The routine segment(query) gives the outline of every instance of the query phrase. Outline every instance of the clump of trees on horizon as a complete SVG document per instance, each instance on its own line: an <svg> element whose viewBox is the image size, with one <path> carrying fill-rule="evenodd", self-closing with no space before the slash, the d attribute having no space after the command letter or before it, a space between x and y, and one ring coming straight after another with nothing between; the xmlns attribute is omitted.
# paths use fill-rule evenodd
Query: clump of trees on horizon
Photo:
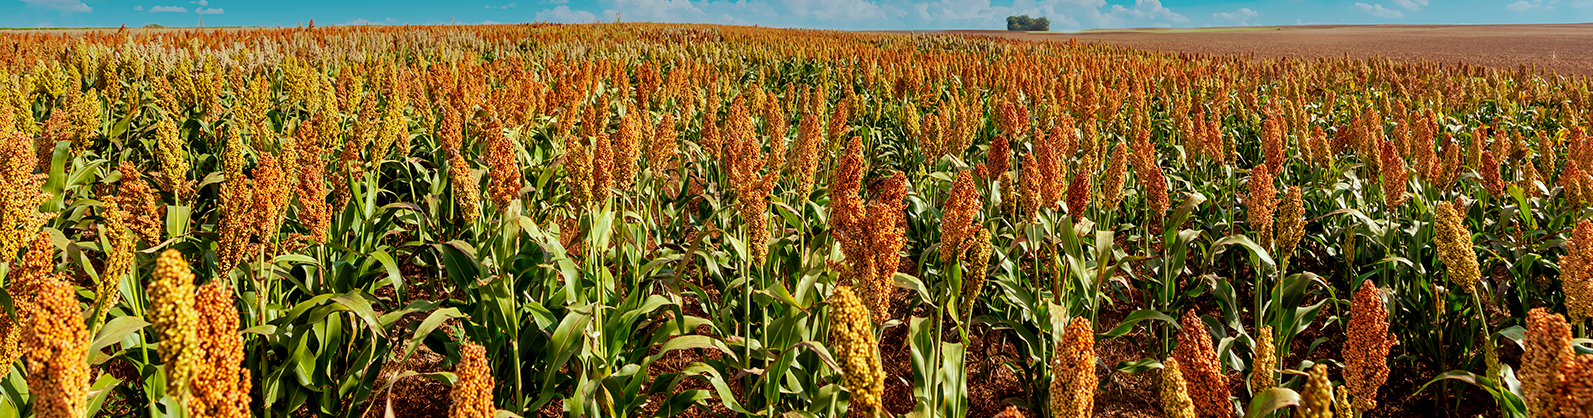
<svg viewBox="0 0 1593 418"><path fill-rule="evenodd" d="M1049 31L1049 21L1047 17L1031 18L1027 15L1009 16L1007 19L1007 30L1012 31Z"/></svg>

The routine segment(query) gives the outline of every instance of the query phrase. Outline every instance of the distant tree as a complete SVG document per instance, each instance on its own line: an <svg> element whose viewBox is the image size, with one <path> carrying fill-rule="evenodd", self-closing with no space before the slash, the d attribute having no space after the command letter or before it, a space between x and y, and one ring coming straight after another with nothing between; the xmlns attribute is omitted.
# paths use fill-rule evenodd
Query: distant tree
<svg viewBox="0 0 1593 418"><path fill-rule="evenodd" d="M1009 16L1007 19L1007 30L1012 31L1049 31L1049 21L1047 17L1041 17L1036 19L1031 18L1027 15Z"/></svg>

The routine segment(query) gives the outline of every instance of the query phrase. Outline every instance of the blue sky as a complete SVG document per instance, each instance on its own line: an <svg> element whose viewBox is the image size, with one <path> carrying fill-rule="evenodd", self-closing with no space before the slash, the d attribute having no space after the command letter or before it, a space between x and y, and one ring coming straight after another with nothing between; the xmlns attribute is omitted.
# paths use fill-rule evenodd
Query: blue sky
<svg viewBox="0 0 1593 418"><path fill-rule="evenodd" d="M368 24L518 23L523 22L651 21L690 22L842 29L925 29L1002 28L1007 15L1048 16L1055 30L1112 27L1282 25L1305 24L1427 24L1556 23L1593 21L1593 0L1288 0L1252 1L1142 0L584 0L398 1L320 0L238 1L232 0L0 0L0 27L93 27L140 26L153 23L171 26L195 26L202 16L207 26L292 26L315 19L317 25Z"/></svg>

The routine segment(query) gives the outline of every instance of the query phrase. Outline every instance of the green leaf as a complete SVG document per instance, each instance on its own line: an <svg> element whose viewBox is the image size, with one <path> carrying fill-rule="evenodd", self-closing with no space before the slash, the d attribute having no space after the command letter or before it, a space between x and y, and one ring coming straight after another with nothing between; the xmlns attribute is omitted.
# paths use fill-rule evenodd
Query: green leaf
<svg viewBox="0 0 1593 418"><path fill-rule="evenodd" d="M1245 418L1262 418L1278 410L1300 404L1300 395L1292 389L1274 387L1261 392L1251 400L1246 410Z"/></svg>
<svg viewBox="0 0 1593 418"><path fill-rule="evenodd" d="M1146 358L1137 360L1121 362L1114 366L1114 370L1123 373L1135 374L1150 370L1163 368L1163 364L1155 359Z"/></svg>
<svg viewBox="0 0 1593 418"><path fill-rule="evenodd" d="M1105 333L1097 334L1097 338L1104 338L1108 339L1120 337L1130 332L1137 323L1148 320L1162 321L1170 323L1176 324L1177 320L1167 314L1153 310L1140 310L1131 313L1121 322L1111 330Z"/></svg>

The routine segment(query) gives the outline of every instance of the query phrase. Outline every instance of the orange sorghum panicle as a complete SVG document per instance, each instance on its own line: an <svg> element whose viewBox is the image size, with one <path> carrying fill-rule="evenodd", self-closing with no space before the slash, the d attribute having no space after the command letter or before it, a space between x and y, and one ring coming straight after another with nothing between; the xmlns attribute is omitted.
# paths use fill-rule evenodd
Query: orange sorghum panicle
<svg viewBox="0 0 1593 418"><path fill-rule="evenodd" d="M958 173L942 210L940 253L941 263L948 263L961 257L962 251L967 248L967 240L972 239L977 227L975 219L980 207L980 198L974 186L973 178L967 169Z"/></svg>
<svg viewBox="0 0 1593 418"><path fill-rule="evenodd" d="M1248 225L1256 234L1255 241L1264 248L1272 248L1272 243L1275 211L1277 207L1276 190L1268 165L1262 164L1257 166L1251 171L1252 175L1248 184L1249 192L1246 202L1246 217Z"/></svg>
<svg viewBox="0 0 1593 418"><path fill-rule="evenodd" d="M1572 324L1580 324L1593 314L1593 222L1583 219L1575 226L1567 244L1567 253L1560 258L1560 277L1569 319Z"/></svg>
<svg viewBox="0 0 1593 418"><path fill-rule="evenodd" d="M1523 397L1526 402L1530 416L1534 418L1550 418L1559 416L1558 402L1554 395L1560 385L1563 364L1571 360L1575 355L1571 345L1571 326L1558 314L1551 313L1543 308L1533 308L1528 315L1519 376Z"/></svg>
<svg viewBox="0 0 1593 418"><path fill-rule="evenodd" d="M505 210L512 201L519 198L519 192L522 186L522 175L518 161L514 143L501 128L488 133L486 158L491 178L490 191L490 199L499 210Z"/></svg>
<svg viewBox="0 0 1593 418"><path fill-rule="evenodd" d="M1082 219L1090 199L1090 190L1091 186L1089 178L1093 173L1089 171L1080 169L1075 174L1073 179L1069 184L1066 196L1068 215L1076 219Z"/></svg>
<svg viewBox="0 0 1593 418"><path fill-rule="evenodd" d="M1593 356L1583 355L1574 355L1562 365L1561 373L1562 377L1561 384L1556 392L1560 416L1567 418L1582 418L1593 417Z"/></svg>
<svg viewBox="0 0 1593 418"><path fill-rule="evenodd" d="M250 371L242 367L244 359L243 339L239 329L239 315L232 290L215 281L198 289L195 302L195 310L199 318L195 331L203 357L193 371L193 397L189 398L187 405L192 416L198 418L244 418L249 416Z"/></svg>
<svg viewBox="0 0 1593 418"><path fill-rule="evenodd" d="M1392 212L1397 210L1406 199L1407 170L1403 158L1395 148L1393 142L1384 140L1380 147L1381 153L1379 168L1381 172L1381 182L1385 205L1386 209Z"/></svg>
<svg viewBox="0 0 1593 418"><path fill-rule="evenodd" d="M72 285L56 277L44 279L38 293L34 321L27 334L31 351L28 355L29 361L28 385L33 395L34 416L42 418L77 418L83 415L87 400L87 390L90 376L87 356L89 337Z"/></svg>
<svg viewBox="0 0 1593 418"><path fill-rule="evenodd" d="M613 176L616 187L623 190L629 190L634 183L637 172L643 144L643 128L641 116L636 113L640 110L633 110L626 113L621 119L613 143Z"/></svg>
<svg viewBox="0 0 1593 418"><path fill-rule="evenodd" d="M1201 418L1227 418L1233 416L1233 408L1229 401L1229 383L1221 371L1221 367L1211 341L1211 337L1205 324L1194 311L1186 311L1181 320L1181 328L1178 338L1177 350L1175 354L1183 368L1182 372L1189 383L1189 394L1200 413Z"/></svg>
<svg viewBox="0 0 1593 418"><path fill-rule="evenodd" d="M1123 186L1126 176L1127 167L1129 163L1125 145L1119 145L1114 147L1101 182L1101 189L1102 197L1101 201L1102 209L1109 211L1115 211L1122 199Z"/></svg>
<svg viewBox="0 0 1593 418"><path fill-rule="evenodd" d="M830 301L831 311L831 322L829 336L829 344L841 366L844 385L852 394L852 407L862 411L878 411L881 406L885 374L880 363L879 353L868 311L861 299L854 295L849 286L840 286L835 289Z"/></svg>
<svg viewBox="0 0 1593 418"><path fill-rule="evenodd" d="M808 114L801 120L793 153L793 170L797 182L796 193L800 202L808 201L815 185L818 168L821 162L821 148L823 140L822 122L817 114Z"/></svg>
<svg viewBox="0 0 1593 418"><path fill-rule="evenodd" d="M483 346L473 343L466 343L461 346L461 360L455 367L455 372L458 378L451 392L451 407L450 418L489 418L495 416L496 408L493 397L494 379L486 358L486 351Z"/></svg>
<svg viewBox="0 0 1593 418"><path fill-rule="evenodd" d="M1500 171L1500 165L1492 151L1486 150L1482 152L1478 169L1480 173L1484 187L1488 194L1495 198L1501 197L1504 190L1504 183Z"/></svg>
<svg viewBox="0 0 1593 418"><path fill-rule="evenodd" d="M32 345L25 337L33 322L37 297L44 283L54 271L53 256L55 248L51 242L47 233L39 232L31 243L25 256L11 264L10 269L5 278L6 291L12 295L16 316L0 316L0 361L4 361L0 367L8 367L30 351Z"/></svg>
<svg viewBox="0 0 1593 418"><path fill-rule="evenodd" d="M565 152L563 159L566 172L565 181L569 196L569 200L578 208L586 206L592 202L592 188L593 176L592 155L588 153L582 139L573 135L567 135L564 140Z"/></svg>
<svg viewBox="0 0 1593 418"><path fill-rule="evenodd" d="M612 145L610 135L602 132L592 137L593 147L591 156L592 162L592 173L591 196L595 205L607 200L614 185L613 180L614 166Z"/></svg>
<svg viewBox="0 0 1593 418"><path fill-rule="evenodd" d="M1364 413L1377 407L1376 398L1378 390L1388 378L1389 370L1387 359L1395 340L1388 330L1387 313L1380 291L1370 280L1365 280L1352 300L1351 317L1347 330L1348 338L1342 351L1345 357L1344 380L1356 402L1356 410Z"/></svg>
<svg viewBox="0 0 1593 418"><path fill-rule="evenodd" d="M1094 333L1088 321L1082 317L1075 317L1068 326L1065 334L1058 339L1055 349L1052 365L1053 377L1050 388L1050 409L1053 417L1089 417L1094 411L1094 391L1098 383L1095 371Z"/></svg>
<svg viewBox="0 0 1593 418"><path fill-rule="evenodd" d="M648 166L658 184L664 187L674 187L675 183L671 173L677 168L676 158L679 153L679 144L676 137L674 114L665 114L656 126L647 147Z"/></svg>
<svg viewBox="0 0 1593 418"><path fill-rule="evenodd" d="M178 251L168 249L161 253L157 261L154 279L148 286L150 302L150 321L160 338L159 350L166 374L167 394L179 395L187 391L203 356L197 334L200 318L195 306L195 293L194 276L188 264Z"/></svg>
<svg viewBox="0 0 1593 418"><path fill-rule="evenodd" d="M130 226L146 243L153 245L161 242L163 225L165 221L157 202L155 194L141 177L137 168L133 166L131 162L123 162L117 169L121 174L122 178L118 182L118 195L114 198L122 210L127 210L130 216Z"/></svg>

